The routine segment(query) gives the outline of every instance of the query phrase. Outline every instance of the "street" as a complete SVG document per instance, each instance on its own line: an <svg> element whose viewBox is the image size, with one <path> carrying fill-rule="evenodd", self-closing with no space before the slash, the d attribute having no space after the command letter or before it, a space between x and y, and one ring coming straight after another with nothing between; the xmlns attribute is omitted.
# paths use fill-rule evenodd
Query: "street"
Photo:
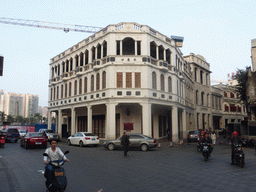
<svg viewBox="0 0 256 192"><path fill-rule="evenodd" d="M68 180L68 185L66 191L71 192L97 192L102 188L104 192L153 191L229 191L256 191L255 173L256 167L256 156L253 148L245 148L245 164L244 169L234 165L230 165L230 146L226 143L214 147L213 153L209 160L205 162L201 153L196 151L196 143L191 143L169 147L168 143L164 144L159 148L145 152L138 150L133 150L128 152L128 157L123 157L123 151L119 150L109 151L102 146L96 147L89 147L69 146L64 142L60 142L58 146L64 151L69 150L70 152L66 157L71 161L64 164ZM19 147L19 141L16 143L6 143L5 148L0 148L0 192L34 192L36 191L41 192L46 191L45 184L45 178L41 172L44 170L43 155L44 149L26 149Z"/></svg>

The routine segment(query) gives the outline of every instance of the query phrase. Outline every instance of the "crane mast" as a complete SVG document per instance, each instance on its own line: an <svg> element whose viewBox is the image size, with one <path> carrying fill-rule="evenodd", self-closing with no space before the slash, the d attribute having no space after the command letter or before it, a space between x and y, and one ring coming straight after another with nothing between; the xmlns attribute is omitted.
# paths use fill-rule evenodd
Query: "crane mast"
<svg viewBox="0 0 256 192"><path fill-rule="evenodd" d="M27 26L32 27L45 28L62 30L65 32L74 31L79 32L94 33L99 31L103 28L99 27L90 26L78 25L66 24L50 22L43 21L29 20L22 19L6 18L0 17L0 23L16 25Z"/></svg>

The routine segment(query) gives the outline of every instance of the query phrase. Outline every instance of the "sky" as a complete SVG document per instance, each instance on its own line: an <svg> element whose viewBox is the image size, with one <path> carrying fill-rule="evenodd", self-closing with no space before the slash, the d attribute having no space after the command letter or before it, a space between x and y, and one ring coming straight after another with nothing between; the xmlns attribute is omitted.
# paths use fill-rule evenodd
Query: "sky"
<svg viewBox="0 0 256 192"><path fill-rule="evenodd" d="M0 0L0 17L5 18L9 18L44 21L59 23L101 27L105 27L110 24L117 24L121 22L135 22L142 25L147 25L166 36L171 37L172 35L184 37L183 47L180 49L185 57L191 53L202 55L210 65L212 83L226 83L228 78L227 75L251 65L251 40L256 38L256 0L250 0L174 0L107 0L53 0ZM92 33L72 32L66 33L61 30L38 28L7 24L0 23L0 55L4 57L4 67L3 76L0 76L0 88L7 92L11 92L23 94L29 93L39 96L39 106L48 106L48 89L50 69L49 65L50 59L88 37Z"/></svg>

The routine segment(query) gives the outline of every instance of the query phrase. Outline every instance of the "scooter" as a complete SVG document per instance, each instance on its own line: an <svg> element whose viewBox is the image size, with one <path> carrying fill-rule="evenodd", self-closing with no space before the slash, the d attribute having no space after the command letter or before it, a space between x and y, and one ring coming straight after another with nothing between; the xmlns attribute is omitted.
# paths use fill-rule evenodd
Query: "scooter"
<svg viewBox="0 0 256 192"><path fill-rule="evenodd" d="M67 184L67 180L65 171L63 167L60 166L63 166L65 162L63 156L62 159L63 160L57 160L53 161L50 159L49 163L53 166L52 177L52 183L46 183L46 186L49 192L64 192L66 188ZM50 158L47 153L43 153L43 156L48 156L46 157ZM47 177L47 173L45 171L44 175L46 179ZM69 153L69 151L64 152L64 156L65 155Z"/></svg>
<svg viewBox="0 0 256 192"><path fill-rule="evenodd" d="M245 164L244 161L245 156L243 151L242 144L236 144L235 147L235 164L240 166L242 169L244 164Z"/></svg>
<svg viewBox="0 0 256 192"><path fill-rule="evenodd" d="M203 145L202 152L203 157L204 155L204 160L207 161L210 156L210 144L206 142L201 145Z"/></svg>

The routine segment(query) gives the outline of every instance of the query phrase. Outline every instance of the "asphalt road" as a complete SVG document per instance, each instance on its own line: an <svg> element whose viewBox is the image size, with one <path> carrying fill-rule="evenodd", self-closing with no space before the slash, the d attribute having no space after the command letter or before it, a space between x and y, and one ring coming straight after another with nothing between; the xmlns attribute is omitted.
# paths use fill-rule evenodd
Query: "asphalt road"
<svg viewBox="0 0 256 192"><path fill-rule="evenodd" d="M234 165L230 165L230 146L224 144L215 146L213 153L209 160L205 162L201 153L197 152L195 143L187 144L180 146L169 147L167 144L162 144L160 148L144 152L138 150L128 151L128 157L124 157L122 150L108 151L103 146L95 147L88 147L68 146L63 141L58 144L62 151L69 150L70 152L67 156L70 161L64 165L68 179L68 185L66 191L71 192L96 192L101 189L105 192L123 192L138 191L142 192L159 191L197 191L256 191L255 173L256 167L256 156L254 150L250 148L245 148L245 167L241 168ZM20 147L19 143L7 143L4 148L0 148L0 192L36 192L47 191L44 184L45 180L41 171L44 170L43 155L44 149L25 149Z"/></svg>

